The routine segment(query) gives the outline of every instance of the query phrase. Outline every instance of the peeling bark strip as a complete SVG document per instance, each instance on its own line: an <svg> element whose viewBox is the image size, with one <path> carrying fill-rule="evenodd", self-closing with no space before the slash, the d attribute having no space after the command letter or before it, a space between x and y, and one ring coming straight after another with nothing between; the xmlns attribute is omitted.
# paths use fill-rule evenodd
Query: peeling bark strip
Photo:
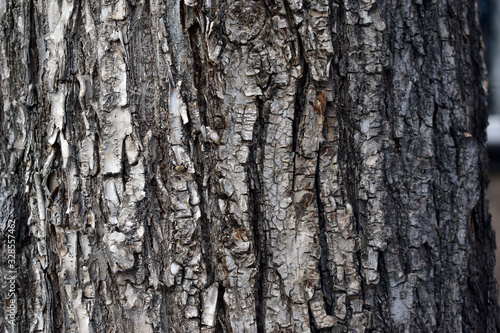
<svg viewBox="0 0 500 333"><path fill-rule="evenodd" d="M16 221L18 311L14 327L6 319L6 302L0 303L0 330L10 332L497 332L500 328L493 251L495 246L485 195L485 129L487 117L485 75L476 6L463 0L412 1L336 0L261 1L55 0L1 0L0 9L1 138L0 143L0 227L4 231L10 221ZM0 266L0 282L4 288L8 268L4 260ZM2 258L6 258L6 233L2 233Z"/></svg>

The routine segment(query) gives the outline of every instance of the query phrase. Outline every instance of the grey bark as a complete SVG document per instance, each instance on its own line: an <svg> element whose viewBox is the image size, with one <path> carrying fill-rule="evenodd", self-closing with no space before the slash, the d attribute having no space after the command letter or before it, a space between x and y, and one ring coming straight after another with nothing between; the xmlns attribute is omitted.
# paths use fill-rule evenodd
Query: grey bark
<svg viewBox="0 0 500 333"><path fill-rule="evenodd" d="M0 7L1 112L0 177L3 302L0 306L2 331L33 332L494 332L499 328L497 284L493 275L495 242L484 192L487 184L485 150L487 114L485 68L475 1L273 0L256 1L58 0L1 0ZM13 327L7 319L7 228L9 221L16 226L17 313Z"/></svg>

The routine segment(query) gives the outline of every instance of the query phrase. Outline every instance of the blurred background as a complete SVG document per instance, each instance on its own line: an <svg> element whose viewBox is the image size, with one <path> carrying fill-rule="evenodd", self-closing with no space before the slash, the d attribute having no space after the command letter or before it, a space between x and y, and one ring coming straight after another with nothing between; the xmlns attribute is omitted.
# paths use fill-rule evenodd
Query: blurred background
<svg viewBox="0 0 500 333"><path fill-rule="evenodd" d="M483 33L483 37L485 45L485 58L488 69L489 79L489 101L490 109L489 124L487 132L488 136L488 151L490 160L489 171L490 181L487 194L490 202L490 212L492 216L492 223L496 233L496 241L497 242L495 275L500 282L500 253L499 249L500 241L500 0L478 0L480 13L480 17Z"/></svg>

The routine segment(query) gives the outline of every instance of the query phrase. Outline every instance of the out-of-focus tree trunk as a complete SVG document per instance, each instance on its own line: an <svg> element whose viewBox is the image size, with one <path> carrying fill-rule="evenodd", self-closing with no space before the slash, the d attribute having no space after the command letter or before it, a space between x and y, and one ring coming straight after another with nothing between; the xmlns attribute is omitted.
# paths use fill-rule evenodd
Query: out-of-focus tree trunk
<svg viewBox="0 0 500 333"><path fill-rule="evenodd" d="M497 332L498 326L497 285L493 275L495 244L485 197L485 130L487 113L483 56L475 2L462 0L226 1L88 0L0 0L0 78L1 82L0 201L2 304L0 326L7 332ZM8 261L10 226L15 225L15 268ZM8 291L12 271L17 273L14 299ZM16 321L10 321L8 306L16 300Z"/></svg>

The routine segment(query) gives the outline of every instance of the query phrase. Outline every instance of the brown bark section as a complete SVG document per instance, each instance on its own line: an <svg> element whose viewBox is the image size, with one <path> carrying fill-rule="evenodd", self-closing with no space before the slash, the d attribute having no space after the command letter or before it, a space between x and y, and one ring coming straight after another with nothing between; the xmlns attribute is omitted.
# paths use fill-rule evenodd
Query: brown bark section
<svg viewBox="0 0 500 333"><path fill-rule="evenodd" d="M18 310L14 327L6 319L6 301L0 307L2 330L17 332L409 332L495 332L499 329L496 281L493 275L495 243L485 196L485 130L487 114L484 67L476 4L464 1L234 1L78 0L12 0L1 3L0 60L2 135L0 141L0 225L5 231L9 220L16 223ZM3 259L0 278L4 300L8 264ZM2 236L2 258L7 256L6 232Z"/></svg>

